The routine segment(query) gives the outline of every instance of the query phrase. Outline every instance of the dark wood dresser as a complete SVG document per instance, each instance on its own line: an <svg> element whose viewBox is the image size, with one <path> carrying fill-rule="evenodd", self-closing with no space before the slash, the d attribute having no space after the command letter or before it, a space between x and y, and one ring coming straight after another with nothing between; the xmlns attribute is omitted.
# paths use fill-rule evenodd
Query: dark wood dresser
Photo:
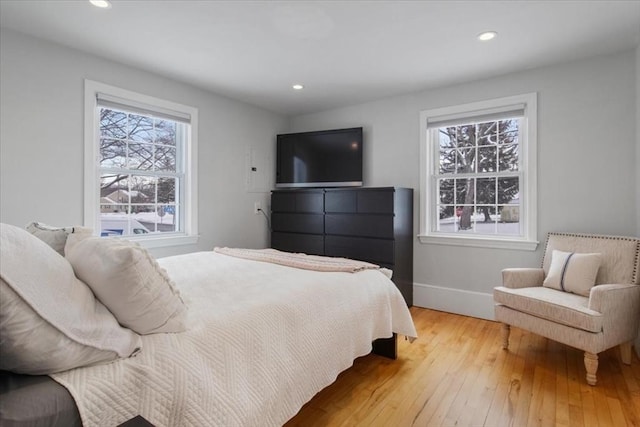
<svg viewBox="0 0 640 427"><path fill-rule="evenodd" d="M407 188L385 187L374 188L358 187L353 188L302 189L273 191L271 199L272 222L271 247L279 250L319 255L345 257L374 263L393 270L393 280L410 307L413 301L413 190Z"/></svg>

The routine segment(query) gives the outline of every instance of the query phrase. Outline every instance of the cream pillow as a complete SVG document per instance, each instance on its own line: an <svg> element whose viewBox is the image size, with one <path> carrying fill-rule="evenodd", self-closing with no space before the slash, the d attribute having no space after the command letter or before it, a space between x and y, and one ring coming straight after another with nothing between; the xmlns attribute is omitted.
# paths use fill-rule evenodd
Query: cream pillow
<svg viewBox="0 0 640 427"><path fill-rule="evenodd" d="M133 242L121 239L89 236L82 234L71 234L67 240L65 253L77 276L89 286L101 302L106 305L122 325L142 334L165 332L183 332L186 328L187 308L170 278L145 249Z"/></svg>
<svg viewBox="0 0 640 427"><path fill-rule="evenodd" d="M553 250L548 274L543 283L543 286L552 288L585 296L589 296L591 288L595 285L596 278L601 262L601 255L598 253L585 253L565 252L557 250Z"/></svg>
<svg viewBox="0 0 640 427"><path fill-rule="evenodd" d="M93 231L89 228L81 227L55 227L37 222L32 222L25 227L27 231L34 235L49 245L61 255L64 256L64 249L68 235L75 233L90 233Z"/></svg>
<svg viewBox="0 0 640 427"><path fill-rule="evenodd" d="M78 367L130 356L140 350L141 340L137 334L120 326L114 317L94 296L90 289L75 277L70 264L48 245L23 229L5 224L0 225L0 369L33 375L54 373Z"/></svg>

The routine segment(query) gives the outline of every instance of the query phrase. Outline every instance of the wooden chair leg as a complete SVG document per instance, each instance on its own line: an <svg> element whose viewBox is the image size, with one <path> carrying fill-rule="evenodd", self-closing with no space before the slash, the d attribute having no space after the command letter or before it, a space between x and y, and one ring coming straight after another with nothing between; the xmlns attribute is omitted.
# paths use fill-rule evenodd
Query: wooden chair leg
<svg viewBox="0 0 640 427"><path fill-rule="evenodd" d="M502 323L501 333L502 337L502 348L506 350L508 349L510 332L510 325L506 324L507 323Z"/></svg>
<svg viewBox="0 0 640 427"><path fill-rule="evenodd" d="M631 363L631 355L632 341L620 344L621 359L624 364L630 365Z"/></svg>
<svg viewBox="0 0 640 427"><path fill-rule="evenodd" d="M595 386L597 381L596 379L596 375L598 367L598 355L593 353L585 352L584 357L584 362L586 370L586 380L589 385Z"/></svg>

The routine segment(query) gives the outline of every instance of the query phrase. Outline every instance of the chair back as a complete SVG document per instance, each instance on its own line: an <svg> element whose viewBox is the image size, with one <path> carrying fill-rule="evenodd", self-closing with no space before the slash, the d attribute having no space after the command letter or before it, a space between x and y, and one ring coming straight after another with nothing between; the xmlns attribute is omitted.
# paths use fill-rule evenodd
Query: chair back
<svg viewBox="0 0 640 427"><path fill-rule="evenodd" d="M542 266L546 277L550 267L552 251L557 250L568 252L587 253L600 253L602 257L602 262L596 278L596 285L603 284L640 284L640 238L617 236L563 233L549 233L547 239Z"/></svg>

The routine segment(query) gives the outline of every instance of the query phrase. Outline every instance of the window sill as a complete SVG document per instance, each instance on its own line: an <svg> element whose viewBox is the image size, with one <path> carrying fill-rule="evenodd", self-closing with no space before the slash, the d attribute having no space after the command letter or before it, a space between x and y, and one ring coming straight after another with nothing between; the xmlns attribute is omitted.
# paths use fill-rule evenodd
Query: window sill
<svg viewBox="0 0 640 427"><path fill-rule="evenodd" d="M539 242L534 240L518 240L502 238L494 238L470 236L449 236L417 235L421 244L431 244L457 246L474 247L531 251L535 251Z"/></svg>
<svg viewBox="0 0 640 427"><path fill-rule="evenodd" d="M188 235L178 234L180 235L160 236L151 236L139 237L135 236L117 237L135 242L148 249L155 248L176 246L193 244L197 243L199 236L197 235Z"/></svg>

